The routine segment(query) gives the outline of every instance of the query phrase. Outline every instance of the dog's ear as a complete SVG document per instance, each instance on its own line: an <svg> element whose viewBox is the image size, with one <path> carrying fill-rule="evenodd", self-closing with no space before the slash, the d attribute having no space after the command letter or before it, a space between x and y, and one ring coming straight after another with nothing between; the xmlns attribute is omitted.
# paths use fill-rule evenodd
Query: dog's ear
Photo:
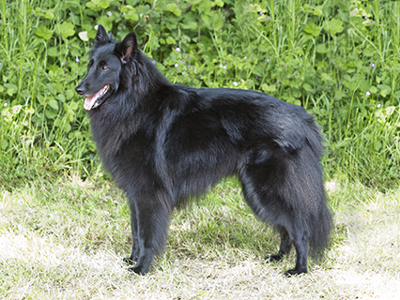
<svg viewBox="0 0 400 300"><path fill-rule="evenodd" d="M114 51L116 55L120 58L121 62L125 64L126 63L131 60L131 57L133 53L137 50L137 40L136 35L133 31L125 37L123 41L117 44Z"/></svg>
<svg viewBox="0 0 400 300"><path fill-rule="evenodd" d="M109 41L109 37L105 29L102 25L98 25L98 29L95 40L96 43L104 43Z"/></svg>

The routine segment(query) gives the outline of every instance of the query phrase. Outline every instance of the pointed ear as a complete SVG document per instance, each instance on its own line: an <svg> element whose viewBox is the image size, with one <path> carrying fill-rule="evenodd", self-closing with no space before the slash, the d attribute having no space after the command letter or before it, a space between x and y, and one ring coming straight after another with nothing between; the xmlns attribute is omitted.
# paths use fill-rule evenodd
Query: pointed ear
<svg viewBox="0 0 400 300"><path fill-rule="evenodd" d="M104 43L109 41L109 37L105 29L102 25L98 25L98 29L95 40L95 43Z"/></svg>
<svg viewBox="0 0 400 300"><path fill-rule="evenodd" d="M137 42L136 35L133 31L125 37L123 41L117 44L114 51L116 55L120 58L121 62L125 64L126 63L131 60L131 56L137 49Z"/></svg>

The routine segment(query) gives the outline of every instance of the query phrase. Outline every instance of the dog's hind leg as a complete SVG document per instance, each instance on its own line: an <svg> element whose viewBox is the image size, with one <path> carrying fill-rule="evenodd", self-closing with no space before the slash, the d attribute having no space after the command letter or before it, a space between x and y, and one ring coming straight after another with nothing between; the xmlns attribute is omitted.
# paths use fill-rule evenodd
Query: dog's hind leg
<svg viewBox="0 0 400 300"><path fill-rule="evenodd" d="M309 240L307 236L304 232L297 232L294 236L293 240L293 244L296 250L296 264L294 269L290 269L285 272L284 275L289 276L295 275L303 273L307 273L307 269L308 249L308 240Z"/></svg>
<svg viewBox="0 0 400 300"><path fill-rule="evenodd" d="M262 220L277 228L281 236L281 243L279 253L268 257L266 261L278 261L288 254L293 243L296 251L296 264L294 268L284 273L288 276L307 272L308 246L309 238L307 227L308 215L301 194L301 186L297 185L293 185L293 174L286 168L284 158L275 157L271 155L261 162L259 161L242 167L238 173L242 183L243 193L246 201L256 215Z"/></svg>
<svg viewBox="0 0 400 300"><path fill-rule="evenodd" d="M281 241L280 248L277 254L266 257L266 262L276 262L281 260L285 255L287 256L291 250L292 242L285 228L280 226L277 226L277 230L279 231Z"/></svg>
<svg viewBox="0 0 400 300"><path fill-rule="evenodd" d="M131 205L135 206L130 212L135 215L131 219L133 223L131 225L133 229L136 225L136 230L132 229L133 235L136 231L137 240L135 243L135 237L133 237L133 241L131 257L128 259L133 260L137 255L137 260L136 265L128 269L128 270L140 275L145 275L149 270L150 266L154 259L154 256L161 253L165 244L170 220L172 213L171 203L166 193L158 191L159 192L146 193L142 193L141 197L130 198Z"/></svg>
<svg viewBox="0 0 400 300"><path fill-rule="evenodd" d="M308 243L308 238L304 234L298 233L299 236L295 235L293 242L296 252L296 264L294 269L287 270L283 275L289 276L303 273L307 273ZM292 241L288 234L284 228L280 229L281 241L280 248L277 255L272 255L266 258L266 262L271 262L280 261L284 256L289 254L292 243Z"/></svg>

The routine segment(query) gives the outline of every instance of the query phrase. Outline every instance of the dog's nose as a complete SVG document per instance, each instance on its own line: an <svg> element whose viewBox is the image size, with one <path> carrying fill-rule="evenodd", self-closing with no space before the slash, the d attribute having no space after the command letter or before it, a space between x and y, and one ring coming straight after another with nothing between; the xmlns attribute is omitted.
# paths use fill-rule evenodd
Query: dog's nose
<svg viewBox="0 0 400 300"><path fill-rule="evenodd" d="M82 86L78 85L75 89L76 91L79 95L83 95L85 92L84 88Z"/></svg>

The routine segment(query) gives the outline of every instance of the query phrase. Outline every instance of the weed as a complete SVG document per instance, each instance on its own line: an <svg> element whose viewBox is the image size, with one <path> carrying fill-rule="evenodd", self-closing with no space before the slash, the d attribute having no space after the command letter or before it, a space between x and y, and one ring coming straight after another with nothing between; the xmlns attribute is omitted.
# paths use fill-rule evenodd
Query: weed
<svg viewBox="0 0 400 300"><path fill-rule="evenodd" d="M0 177L2 181L11 182L78 170L83 179L93 172L102 173L89 130L89 124L80 99L74 93L73 89L86 70L87 54L96 31L95 24L102 24L118 39L135 29L143 50L147 53L170 80L198 87L227 87L259 90L304 107L315 116L327 138L327 153L324 161L327 177L361 179L364 183L386 187L400 178L399 105L400 89L396 85L400 64L398 60L400 6L396 1L369 2L336 0L322 2L314 0L304 1L291 0L285 1L196 1L182 0L172 4L168 1L107 1L99 0L83 1L33 0L12 2L1 1L0 10L0 117L0 145L2 152L0 159Z"/></svg>

